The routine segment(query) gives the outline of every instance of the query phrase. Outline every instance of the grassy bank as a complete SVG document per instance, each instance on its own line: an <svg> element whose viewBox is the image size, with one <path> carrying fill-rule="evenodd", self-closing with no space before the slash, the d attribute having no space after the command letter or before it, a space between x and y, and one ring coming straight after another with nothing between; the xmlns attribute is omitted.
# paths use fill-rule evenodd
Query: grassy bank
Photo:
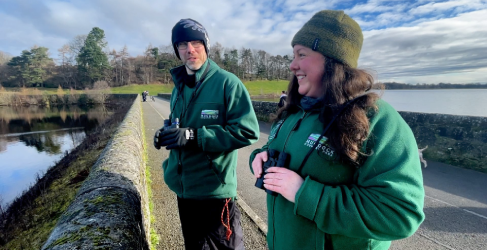
<svg viewBox="0 0 487 250"><path fill-rule="evenodd" d="M262 80L260 81L253 81L243 82L248 91L251 96L280 96L282 90L287 90L288 82L287 80L273 81ZM150 95L155 95L158 93L171 93L174 86L173 84L149 84L145 85L130 85L121 87L117 87L111 88L111 93L119 94L140 93L145 90L149 91Z"/></svg>
<svg viewBox="0 0 487 250"><path fill-rule="evenodd" d="M47 239L59 218L72 202L79 188L89 173L91 168L107 144L130 107L131 102L126 104L120 105L113 115L102 124L88 134L85 140L78 147L68 154L57 164L49 169L43 177L38 176L35 184L20 196L14 200L8 210L4 213L0 215L0 249L40 249Z"/></svg>
<svg viewBox="0 0 487 250"><path fill-rule="evenodd" d="M140 94L145 90L149 91L150 96L151 95L157 95L157 93L171 93L174 86L173 84L149 84L145 85L130 85L119 87L115 87L111 88L111 93L116 94Z"/></svg>
<svg viewBox="0 0 487 250"><path fill-rule="evenodd" d="M279 97L281 93L282 90L287 90L287 88L289 81L285 80L273 81L261 80L263 81L255 81L243 82L246 87L249 93L252 97L257 96L262 96Z"/></svg>
<svg viewBox="0 0 487 250"><path fill-rule="evenodd" d="M287 90L288 80L273 81L261 80L259 81L252 81L244 82L244 84L251 96L279 96L282 90ZM174 86L173 84L147 84L143 85L130 85L119 87L114 87L110 89L110 93L115 94L140 94L145 90L149 91L149 95L157 95L157 93L171 93ZM28 95L54 95L59 93L57 88L5 88L5 92L19 92ZM67 90L63 90L65 94L85 94L84 90Z"/></svg>

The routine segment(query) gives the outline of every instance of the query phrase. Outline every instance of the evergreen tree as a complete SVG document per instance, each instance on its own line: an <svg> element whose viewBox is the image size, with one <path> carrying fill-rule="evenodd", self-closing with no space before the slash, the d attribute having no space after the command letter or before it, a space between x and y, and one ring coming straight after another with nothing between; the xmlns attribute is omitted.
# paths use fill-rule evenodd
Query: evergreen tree
<svg viewBox="0 0 487 250"><path fill-rule="evenodd" d="M98 27L94 27L90 32L86 38L84 42L84 46L81 48L77 58L79 76L82 83L90 85L96 81L101 80L105 80L105 73L110 67L107 55L102 51L106 46L104 31Z"/></svg>
<svg viewBox="0 0 487 250"><path fill-rule="evenodd" d="M19 87L20 86L32 87L37 86L42 87L44 82L47 78L48 74L47 70L54 65L53 59L48 56L48 48L44 47L40 47L34 46L30 51L24 50L20 56L13 57L8 64L13 70L14 74L9 79L16 81Z"/></svg>

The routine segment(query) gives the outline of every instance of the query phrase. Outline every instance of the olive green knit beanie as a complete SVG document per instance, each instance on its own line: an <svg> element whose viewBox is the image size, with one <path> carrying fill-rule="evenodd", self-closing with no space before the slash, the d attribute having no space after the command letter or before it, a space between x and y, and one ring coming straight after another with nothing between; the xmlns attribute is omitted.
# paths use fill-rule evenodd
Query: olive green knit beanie
<svg viewBox="0 0 487 250"><path fill-rule="evenodd" d="M356 68L363 41L363 36L360 26L351 18L342 11L324 10L323 11L317 12L295 35L292 41L293 48L297 44L298 44L308 47L326 56L334 59L351 67Z"/></svg>

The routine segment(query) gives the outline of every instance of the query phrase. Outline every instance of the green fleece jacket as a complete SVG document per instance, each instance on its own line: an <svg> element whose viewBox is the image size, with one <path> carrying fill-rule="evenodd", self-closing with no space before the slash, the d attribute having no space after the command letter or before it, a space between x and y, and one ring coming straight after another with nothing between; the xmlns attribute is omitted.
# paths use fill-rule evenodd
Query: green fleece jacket
<svg viewBox="0 0 487 250"><path fill-rule="evenodd" d="M424 219L423 207L424 193L418 150L412 131L399 114L388 104L379 99L378 104L379 110L370 119L370 135L363 147L373 152L359 168L341 164L332 148L327 143L324 136L299 173L305 180L295 197L295 204L280 195L276 197L267 194L268 222L268 245L271 250L320 249L348 250L363 249L388 249L392 240L405 238L413 234ZM272 128L267 145L253 152L250 158L250 165L256 154L270 148L290 154L289 168L296 172L305 156L317 140L323 129L323 124L319 121L317 112L306 112L302 110L285 118L276 137L280 122L275 123ZM295 127L301 117L301 125Z"/></svg>
<svg viewBox="0 0 487 250"><path fill-rule="evenodd" d="M188 127L197 129L197 148L192 147L171 150L168 159L163 162L164 178L167 185L181 198L199 199L236 197L237 181L236 175L237 157L237 149L247 146L257 141L260 133L256 116L252 106L248 92L242 82L234 75L218 67L216 63L208 59L196 74L196 82L200 81L208 68L204 79L199 87L190 88L182 86L183 78L186 74L184 65L171 70L175 87L172 93L170 105L172 111L170 116L172 120L179 118L181 128Z"/></svg>

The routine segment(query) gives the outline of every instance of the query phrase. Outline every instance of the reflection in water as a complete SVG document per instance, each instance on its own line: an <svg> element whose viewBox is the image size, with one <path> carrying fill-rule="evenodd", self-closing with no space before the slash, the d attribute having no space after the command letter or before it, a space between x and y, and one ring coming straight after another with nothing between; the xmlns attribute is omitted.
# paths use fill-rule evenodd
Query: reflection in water
<svg viewBox="0 0 487 250"><path fill-rule="evenodd" d="M36 175L45 173L48 167L52 166L66 154L81 143L85 137L86 133L108 118L111 113L103 106L97 106L90 108L73 106L48 108L43 108L35 106L27 107L0 107L0 203L3 207L10 202L31 184L35 181Z"/></svg>

